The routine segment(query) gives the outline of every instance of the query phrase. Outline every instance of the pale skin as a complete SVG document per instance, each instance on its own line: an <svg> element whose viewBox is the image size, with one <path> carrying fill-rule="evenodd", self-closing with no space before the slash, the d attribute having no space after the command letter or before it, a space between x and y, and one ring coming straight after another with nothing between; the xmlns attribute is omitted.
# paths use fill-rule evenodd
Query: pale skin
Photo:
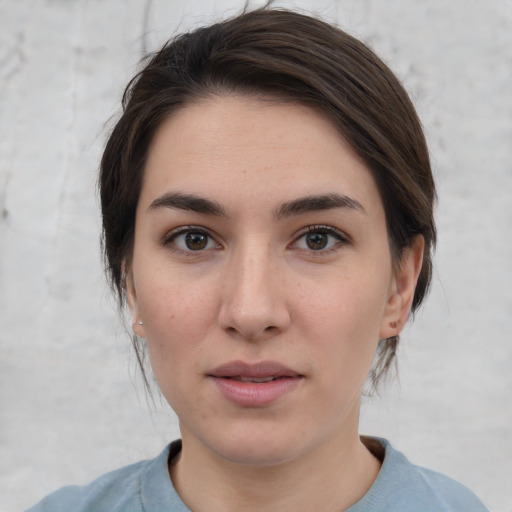
<svg viewBox="0 0 512 512"><path fill-rule="evenodd" d="M136 335L146 339L152 367L161 391L179 417L183 443L182 453L169 469L173 484L187 506L195 511L343 511L369 491L381 465L362 443L358 433L360 397L379 339L397 335L407 321L422 260L423 238L417 237L398 262L392 262L383 207L373 176L326 117L309 107L257 97L228 95L191 103L172 115L158 130L150 147L137 213L133 256L127 272L126 293ZM218 390L214 369L234 360L253 364L270 360L293 370L297 375L292 389L263 405L239 405Z"/></svg>

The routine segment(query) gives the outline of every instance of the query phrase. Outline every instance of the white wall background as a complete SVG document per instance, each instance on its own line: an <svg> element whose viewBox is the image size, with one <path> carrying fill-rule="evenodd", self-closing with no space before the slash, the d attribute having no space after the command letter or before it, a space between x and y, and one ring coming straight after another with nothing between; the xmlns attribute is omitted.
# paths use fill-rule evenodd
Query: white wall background
<svg viewBox="0 0 512 512"><path fill-rule="evenodd" d="M118 109L121 92L145 49L154 49L175 32L240 8L242 1L118 0L0 0L0 454L0 510L9 512L23 509L54 489L68 483L84 483L110 469L157 454L165 443L178 435L175 418L165 406L148 407L129 345L103 280L99 251L99 214L94 187L99 157L105 138L104 122ZM388 437L415 462L444 472L468 485L495 511L512 512L512 0L325 0L295 2L304 9L312 8L369 42L401 77L415 101L426 128L439 186L438 226L440 235L434 284L429 303L405 334L400 357L400 385L390 384L379 398L364 401L362 431Z"/></svg>

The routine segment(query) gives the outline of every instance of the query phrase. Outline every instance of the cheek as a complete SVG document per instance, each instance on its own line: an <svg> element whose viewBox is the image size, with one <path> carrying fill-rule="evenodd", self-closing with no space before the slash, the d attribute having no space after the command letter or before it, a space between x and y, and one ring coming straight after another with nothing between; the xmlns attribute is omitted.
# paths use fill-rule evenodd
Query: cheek
<svg viewBox="0 0 512 512"><path fill-rule="evenodd" d="M323 292L311 293L304 309L305 328L309 331L309 338L316 340L312 346L323 363L328 368L332 368L333 374L344 375L350 374L356 380L364 379L371 363L379 340L379 332L382 318L385 308L387 295L385 286L377 287L375 282L368 282L362 277L361 279L344 279L343 283L338 286L331 286Z"/></svg>
<svg viewBox="0 0 512 512"><path fill-rule="evenodd" d="M361 272L360 275L343 275L338 279L332 279L328 282L319 283L315 286L308 289L308 294L303 296L302 307L304 311L304 316L311 325L322 326L335 332L344 338L362 339L378 336L379 328L387 303L388 279L377 279L368 272Z"/></svg>
<svg viewBox="0 0 512 512"><path fill-rule="evenodd" d="M170 286L164 286L154 283L141 292L139 296L141 309L141 314L144 319L146 339L150 362L156 380L164 396L174 409L181 410L182 399L187 396L187 389L192 388L196 378L200 373L201 352L204 348L202 343L208 336L208 332L211 327L213 317L212 308L213 298L208 294L200 293L189 285L177 284Z"/></svg>
<svg viewBox="0 0 512 512"><path fill-rule="evenodd" d="M163 284L161 280L157 278L151 282L146 280L144 288L138 291L140 312L145 324L145 331L150 354L159 363L169 360L176 361L178 354L181 359L188 352L196 350L198 342L205 337L213 322L215 315L215 300L212 293L208 291L208 286L195 286L190 283L181 283Z"/></svg>

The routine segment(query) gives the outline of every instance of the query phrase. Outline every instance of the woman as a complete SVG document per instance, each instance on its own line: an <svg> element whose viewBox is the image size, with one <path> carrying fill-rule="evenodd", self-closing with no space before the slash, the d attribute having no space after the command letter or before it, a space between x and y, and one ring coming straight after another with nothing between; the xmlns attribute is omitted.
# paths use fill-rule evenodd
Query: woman
<svg viewBox="0 0 512 512"><path fill-rule="evenodd" d="M478 511L487 510L470 491L446 477L413 465L384 440L358 436L360 398L367 375L375 386L393 361L399 335L409 316L423 301L430 279L435 230L432 212L435 192L425 140L412 104L394 75L367 47L338 29L310 17L287 11L260 9L181 36L167 44L130 83L123 98L124 111L105 146L100 177L105 256L110 279L122 305L126 302L131 316L137 354L142 362L141 343L146 343L154 375L162 393L179 417L182 439L171 444L159 457L107 474L86 487L64 487L31 510L208 511L253 510L328 511L409 510Z"/></svg>

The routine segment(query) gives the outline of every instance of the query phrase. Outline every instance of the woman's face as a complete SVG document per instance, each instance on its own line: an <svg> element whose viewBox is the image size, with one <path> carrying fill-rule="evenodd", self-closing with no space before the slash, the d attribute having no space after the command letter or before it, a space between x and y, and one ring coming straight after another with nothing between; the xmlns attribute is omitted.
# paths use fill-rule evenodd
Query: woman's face
<svg viewBox="0 0 512 512"><path fill-rule="evenodd" d="M371 174L326 118L307 106L241 96L223 96L188 105L162 124L150 148L137 214L133 258L127 284L129 305L137 334L147 339L151 363L161 391L179 417L184 442L233 462L259 466L292 460L320 447L356 437L361 389L369 370L379 338L396 335L406 319L421 257L419 251L407 251L399 275L393 271L383 206Z"/></svg>

